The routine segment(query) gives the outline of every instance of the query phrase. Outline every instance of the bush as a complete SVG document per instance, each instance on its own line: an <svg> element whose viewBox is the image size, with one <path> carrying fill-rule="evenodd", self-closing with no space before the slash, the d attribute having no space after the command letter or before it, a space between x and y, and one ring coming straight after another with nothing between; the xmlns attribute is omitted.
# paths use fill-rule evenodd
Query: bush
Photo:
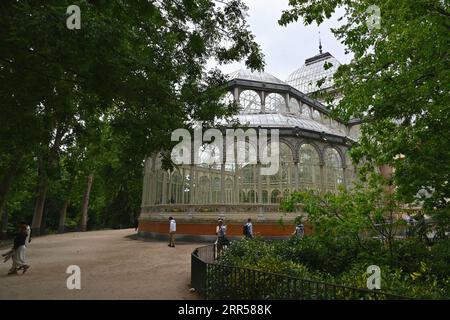
<svg viewBox="0 0 450 320"><path fill-rule="evenodd" d="M441 278L445 278L449 279L450 275L450 239L446 239L436 242L431 248L428 261L430 269L430 272L436 275Z"/></svg>
<svg viewBox="0 0 450 320"><path fill-rule="evenodd" d="M65 228L65 232L73 232L78 231L79 227L79 223L78 223L77 219L72 219L68 217L66 219Z"/></svg>
<svg viewBox="0 0 450 320"><path fill-rule="evenodd" d="M285 275L308 280L320 281L358 288L367 288L367 266L376 265L381 268L381 280L382 290L400 296L431 299L449 298L450 281L448 263L450 255L449 242L443 241L435 244L431 249L418 242L411 240L398 241L392 245L396 249L393 256L395 263L390 264L392 258L381 242L369 239L360 242L345 238L338 239L333 243L325 242L320 238L312 236L301 239L295 239L276 241L265 241L260 238L250 239L233 242L218 262L225 265L254 269L266 272ZM283 286L270 283L256 283L271 298L283 297ZM266 291L271 286L278 291ZM246 297L250 296L251 292L247 292ZM228 294L232 294L231 287Z"/></svg>

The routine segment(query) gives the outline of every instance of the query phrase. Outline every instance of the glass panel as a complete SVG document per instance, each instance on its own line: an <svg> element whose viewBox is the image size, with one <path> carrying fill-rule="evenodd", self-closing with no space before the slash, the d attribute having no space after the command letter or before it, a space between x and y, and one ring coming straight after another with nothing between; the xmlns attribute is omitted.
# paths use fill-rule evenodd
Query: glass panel
<svg viewBox="0 0 450 320"><path fill-rule="evenodd" d="M342 163L341 158L337 150L332 148L328 148L325 152L325 178L326 184L325 189L332 192L337 190L338 185L343 184L343 174Z"/></svg>
<svg viewBox="0 0 450 320"><path fill-rule="evenodd" d="M265 104L265 108L266 112L285 112L286 110L286 103L284 97L277 93L271 93L266 97Z"/></svg>
<svg viewBox="0 0 450 320"><path fill-rule="evenodd" d="M330 87L334 86L333 75L337 70L340 65L339 61L330 55L303 66L290 75L286 81L290 85L300 91L307 94L320 90L323 90ZM323 79L325 80L320 87L317 84L318 81ZM325 69L325 64L332 67L326 68Z"/></svg>
<svg viewBox="0 0 450 320"><path fill-rule="evenodd" d="M300 114L300 106L296 99L292 98L290 100L289 106L290 112L296 114Z"/></svg>
<svg viewBox="0 0 450 320"><path fill-rule="evenodd" d="M242 109L242 112L249 113L257 113L261 111L261 100L259 95L257 92L250 90L245 90L240 94L239 103Z"/></svg>
<svg viewBox="0 0 450 320"><path fill-rule="evenodd" d="M300 189L318 189L320 186L320 169L319 156L315 148L311 145L306 144L301 146L299 152L299 162L298 166L299 174L299 183Z"/></svg>
<svg viewBox="0 0 450 320"><path fill-rule="evenodd" d="M271 194L271 202L272 204L276 204L280 203L281 197L280 191L278 190L273 190Z"/></svg>

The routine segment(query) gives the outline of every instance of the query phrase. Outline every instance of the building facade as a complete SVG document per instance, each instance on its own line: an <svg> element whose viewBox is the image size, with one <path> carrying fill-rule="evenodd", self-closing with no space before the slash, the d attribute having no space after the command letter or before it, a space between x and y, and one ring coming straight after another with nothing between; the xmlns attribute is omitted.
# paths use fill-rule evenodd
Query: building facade
<svg viewBox="0 0 450 320"><path fill-rule="evenodd" d="M253 150L258 156L261 148L270 148L270 144L260 144L260 131L277 129L279 136L279 167L277 173L272 175L261 175L262 162L239 162L236 155L243 150L234 150L234 159L226 159L225 153L221 160L211 164L207 161L188 165L184 164L171 171L163 170L160 155L156 154L148 158L145 165L141 214L139 220L139 231L142 236L159 238L167 235L169 215L177 220L177 234L186 240L210 240L215 237L215 227L218 218L223 218L228 229L228 236L242 236L242 224L249 218L253 220L255 233L267 237L283 237L292 233L295 214L286 214L280 211L280 202L294 191L309 189L336 193L340 185L349 188L355 178L355 171L349 156L349 150L359 137L359 123L355 121L348 123L332 119L326 106L318 99L313 98L314 94L322 90L333 91L332 76L340 63L330 54L325 53L306 60L305 65L290 75L286 83L267 73L257 73L241 70L230 74L229 91L223 99L237 102L241 111L232 119L218 121L217 126L224 132L228 129L236 127L236 123L245 130L252 129L256 134L256 140L245 142L245 151ZM192 155L197 154L200 160L213 157L220 152L209 145L203 145L196 149L192 148ZM319 79L324 79L324 85L318 88L316 84ZM229 147L224 139L223 151Z"/></svg>

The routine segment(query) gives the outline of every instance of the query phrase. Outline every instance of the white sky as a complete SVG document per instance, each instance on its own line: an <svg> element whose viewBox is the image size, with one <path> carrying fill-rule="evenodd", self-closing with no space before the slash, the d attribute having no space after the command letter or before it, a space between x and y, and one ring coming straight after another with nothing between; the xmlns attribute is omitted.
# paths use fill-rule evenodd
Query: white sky
<svg viewBox="0 0 450 320"><path fill-rule="evenodd" d="M277 24L280 18L283 10L287 9L289 0L243 0L249 8L247 20L251 30L256 37L256 42L260 45L265 57L266 66L265 71L272 74L282 80L285 81L289 74L302 66L305 60L319 53L319 30L320 30L323 52L329 52L342 63L348 63L352 57L351 55L345 55L344 47L334 36L331 32L330 28L335 28L341 23L336 20L343 14L344 10L339 10L331 19L324 22L319 27L315 24L308 26L304 26L303 22L300 18L297 23L290 24L286 28ZM229 73L245 67L244 62L220 66L218 67L225 73Z"/></svg>

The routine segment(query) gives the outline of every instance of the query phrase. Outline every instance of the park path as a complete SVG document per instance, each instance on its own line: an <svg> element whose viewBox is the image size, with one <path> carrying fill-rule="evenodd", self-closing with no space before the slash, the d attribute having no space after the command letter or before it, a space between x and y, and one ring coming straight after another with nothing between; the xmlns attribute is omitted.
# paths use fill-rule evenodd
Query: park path
<svg viewBox="0 0 450 320"><path fill-rule="evenodd" d="M7 272L11 264L9 260L7 264L0 262L0 299L185 299L197 299L197 296L189 291L190 275L190 253L201 244L189 243L177 243L176 248L169 248L164 241L138 239L133 229L115 230L70 233L33 238L27 253L27 259L31 267L26 274L8 276ZM65 273L68 265L78 265L81 269L81 290L67 290L66 281L70 275ZM2 248L1 253L6 251Z"/></svg>

